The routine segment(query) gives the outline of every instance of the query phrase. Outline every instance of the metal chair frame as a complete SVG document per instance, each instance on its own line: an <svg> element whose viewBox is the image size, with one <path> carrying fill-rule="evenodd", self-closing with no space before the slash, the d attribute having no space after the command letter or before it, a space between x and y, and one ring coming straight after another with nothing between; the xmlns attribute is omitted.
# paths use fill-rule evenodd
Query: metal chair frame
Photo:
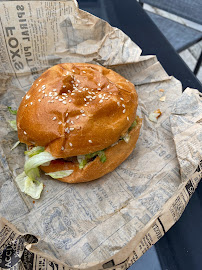
<svg viewBox="0 0 202 270"><path fill-rule="evenodd" d="M143 7L144 3L148 3L150 5L158 8L169 12L170 13L174 14L174 12L169 11L165 6L165 10L162 6L161 4L161 7L160 7L154 4L153 5L151 0L149 1L139 0L139 4ZM201 53L198 59L195 67L193 72L196 76L200 68L202 61L202 50ZM195 44L201 40L202 40L202 38L194 42L187 44L187 46L185 46L180 50L177 51L179 52L188 48L194 44ZM186 19L190 19L188 20L196 22L196 20L191 20L189 16L189 18L186 17ZM184 17L186 16L181 16L178 14L176 14L180 17ZM161 16L162 18L164 17L162 16Z"/></svg>

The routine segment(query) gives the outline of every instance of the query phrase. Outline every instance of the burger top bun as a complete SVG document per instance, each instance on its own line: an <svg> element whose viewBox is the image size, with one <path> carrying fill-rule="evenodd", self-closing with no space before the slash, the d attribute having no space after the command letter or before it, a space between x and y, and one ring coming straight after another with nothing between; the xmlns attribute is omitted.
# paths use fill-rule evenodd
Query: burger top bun
<svg viewBox="0 0 202 270"><path fill-rule="evenodd" d="M104 149L116 142L120 137L125 134L135 119L137 106L137 94L133 84L112 70L97 65L80 63L69 63L65 64L60 64L52 67L42 74L34 83L23 99L18 110L17 119L18 136L20 141L28 145L43 146L56 158L63 158L90 153Z"/></svg>

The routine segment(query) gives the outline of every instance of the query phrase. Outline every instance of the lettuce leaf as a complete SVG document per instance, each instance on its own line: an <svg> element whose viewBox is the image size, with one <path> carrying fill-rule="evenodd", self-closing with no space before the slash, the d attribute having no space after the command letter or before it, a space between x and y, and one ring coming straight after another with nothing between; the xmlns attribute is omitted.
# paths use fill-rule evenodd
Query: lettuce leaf
<svg viewBox="0 0 202 270"><path fill-rule="evenodd" d="M50 176L55 179L61 178L71 175L73 172L73 170L61 170L63 171L58 171L54 172L46 173L45 174Z"/></svg>
<svg viewBox="0 0 202 270"><path fill-rule="evenodd" d="M128 131L129 133L137 124L137 116L135 120L129 128Z"/></svg>
<svg viewBox="0 0 202 270"><path fill-rule="evenodd" d="M10 120L12 121L8 121L8 122L12 128L16 131L17 131L17 127L16 120Z"/></svg>
<svg viewBox="0 0 202 270"><path fill-rule="evenodd" d="M77 156L77 159L79 164L79 168L82 169L83 169L90 160L95 157L99 156L101 162L104 163L106 160L106 156L104 150L106 149L102 150L91 153L84 155Z"/></svg>
<svg viewBox="0 0 202 270"><path fill-rule="evenodd" d="M34 180L36 181L34 181L28 177L25 173L26 172L24 172L17 176L15 180L20 190L26 194L30 196L34 199L39 199L42 191L43 189L43 184L41 182Z"/></svg>
<svg viewBox="0 0 202 270"><path fill-rule="evenodd" d="M7 109L8 107L9 112L13 115L17 115L17 110L13 110L12 108L8 106Z"/></svg>
<svg viewBox="0 0 202 270"><path fill-rule="evenodd" d="M33 179L40 173L35 169L38 169L39 166L45 163L56 159L48 152L45 152L45 151L33 156L26 161L24 166L24 170L27 176L31 178L32 179ZM33 170L34 169L36 170Z"/></svg>
<svg viewBox="0 0 202 270"><path fill-rule="evenodd" d="M35 146L37 147L34 147L30 150L24 152L25 154L26 155L30 157L37 155L42 152L44 152L45 148L40 146Z"/></svg>
<svg viewBox="0 0 202 270"><path fill-rule="evenodd" d="M11 151L17 147L20 143L20 141L18 141L12 146Z"/></svg>

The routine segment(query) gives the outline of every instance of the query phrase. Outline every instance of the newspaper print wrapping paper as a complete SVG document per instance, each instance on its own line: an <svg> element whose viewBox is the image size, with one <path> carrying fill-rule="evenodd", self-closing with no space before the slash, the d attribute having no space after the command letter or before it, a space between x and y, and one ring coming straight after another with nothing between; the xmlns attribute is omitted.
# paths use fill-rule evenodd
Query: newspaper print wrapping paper
<svg viewBox="0 0 202 270"><path fill-rule="evenodd" d="M13 1L11 2L0 2L1 17L0 32L0 104L1 108L0 151L0 195L1 200L0 209L1 220L0 227L0 267L9 269L68 269L75 268L97 269L108 268L125 269L133 263L167 231L180 217L200 180L201 174L200 162L202 154L201 144L202 138L202 129L201 125L202 111L201 96L197 90L187 88L182 95L181 82L167 75L155 56L140 56L142 50L122 32L103 21L85 12L78 9L75 1L58 2L44 1ZM41 198L33 203L32 199L19 191L13 179L23 170L25 146L21 144L11 152L11 148L18 139L17 133L10 128L7 121L15 119L8 113L7 106L17 108L22 97L36 78L47 68L62 62L86 62L95 63L110 67L134 83L139 96L138 115L143 118L143 125L136 147L127 160L111 173L93 182L75 185L61 183L42 174L41 178L45 186ZM156 124L148 119L149 113L160 108L162 115ZM165 95L165 103L158 99Z"/></svg>

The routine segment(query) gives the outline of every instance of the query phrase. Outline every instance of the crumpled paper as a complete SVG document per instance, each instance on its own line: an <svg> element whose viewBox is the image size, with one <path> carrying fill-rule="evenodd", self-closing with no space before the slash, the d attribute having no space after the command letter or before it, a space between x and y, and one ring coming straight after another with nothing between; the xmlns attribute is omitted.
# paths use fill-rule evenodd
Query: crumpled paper
<svg viewBox="0 0 202 270"><path fill-rule="evenodd" d="M181 83L173 77L168 76L155 56L140 56L142 50L128 38L124 33L92 15L78 9L75 1L23 1L16 2L0 2L1 13L0 40L2 45L0 53L2 61L0 65L1 124L0 135L0 199L1 197L0 214L15 226L18 231L3 218L1 222L0 230L15 234L16 241L24 241L24 253L17 252L17 245L13 246L19 259L15 264L29 265L30 269L39 269L44 264L50 270L53 264L60 269L79 268L94 269L111 268L127 268L134 262L166 232L180 217L200 180L200 170L202 132L201 122L202 114L201 94L196 90L187 88L183 94ZM139 98L138 115L143 118L143 123L136 147L128 159L112 172L99 179L92 182L73 185L60 182L41 174L41 181L46 185L39 201L35 201L21 192L16 185L14 178L23 171L25 146L21 144L11 152L10 148L18 140L16 132L9 127L8 120L15 119L8 113L7 106L18 108L22 97L36 78L48 67L63 62L84 62L100 64L109 67L135 84ZM149 114L159 108L162 114L156 123L149 121ZM26 20L28 32L23 34L19 16ZM33 241L23 235L34 235L39 239L38 244L29 244L37 241L35 237ZM16 70L15 63L22 66L22 69ZM6 51L6 44L11 46L10 51ZM14 42L18 43L14 54ZM16 28L8 30L9 26ZM160 101L163 96L165 101Z"/></svg>

